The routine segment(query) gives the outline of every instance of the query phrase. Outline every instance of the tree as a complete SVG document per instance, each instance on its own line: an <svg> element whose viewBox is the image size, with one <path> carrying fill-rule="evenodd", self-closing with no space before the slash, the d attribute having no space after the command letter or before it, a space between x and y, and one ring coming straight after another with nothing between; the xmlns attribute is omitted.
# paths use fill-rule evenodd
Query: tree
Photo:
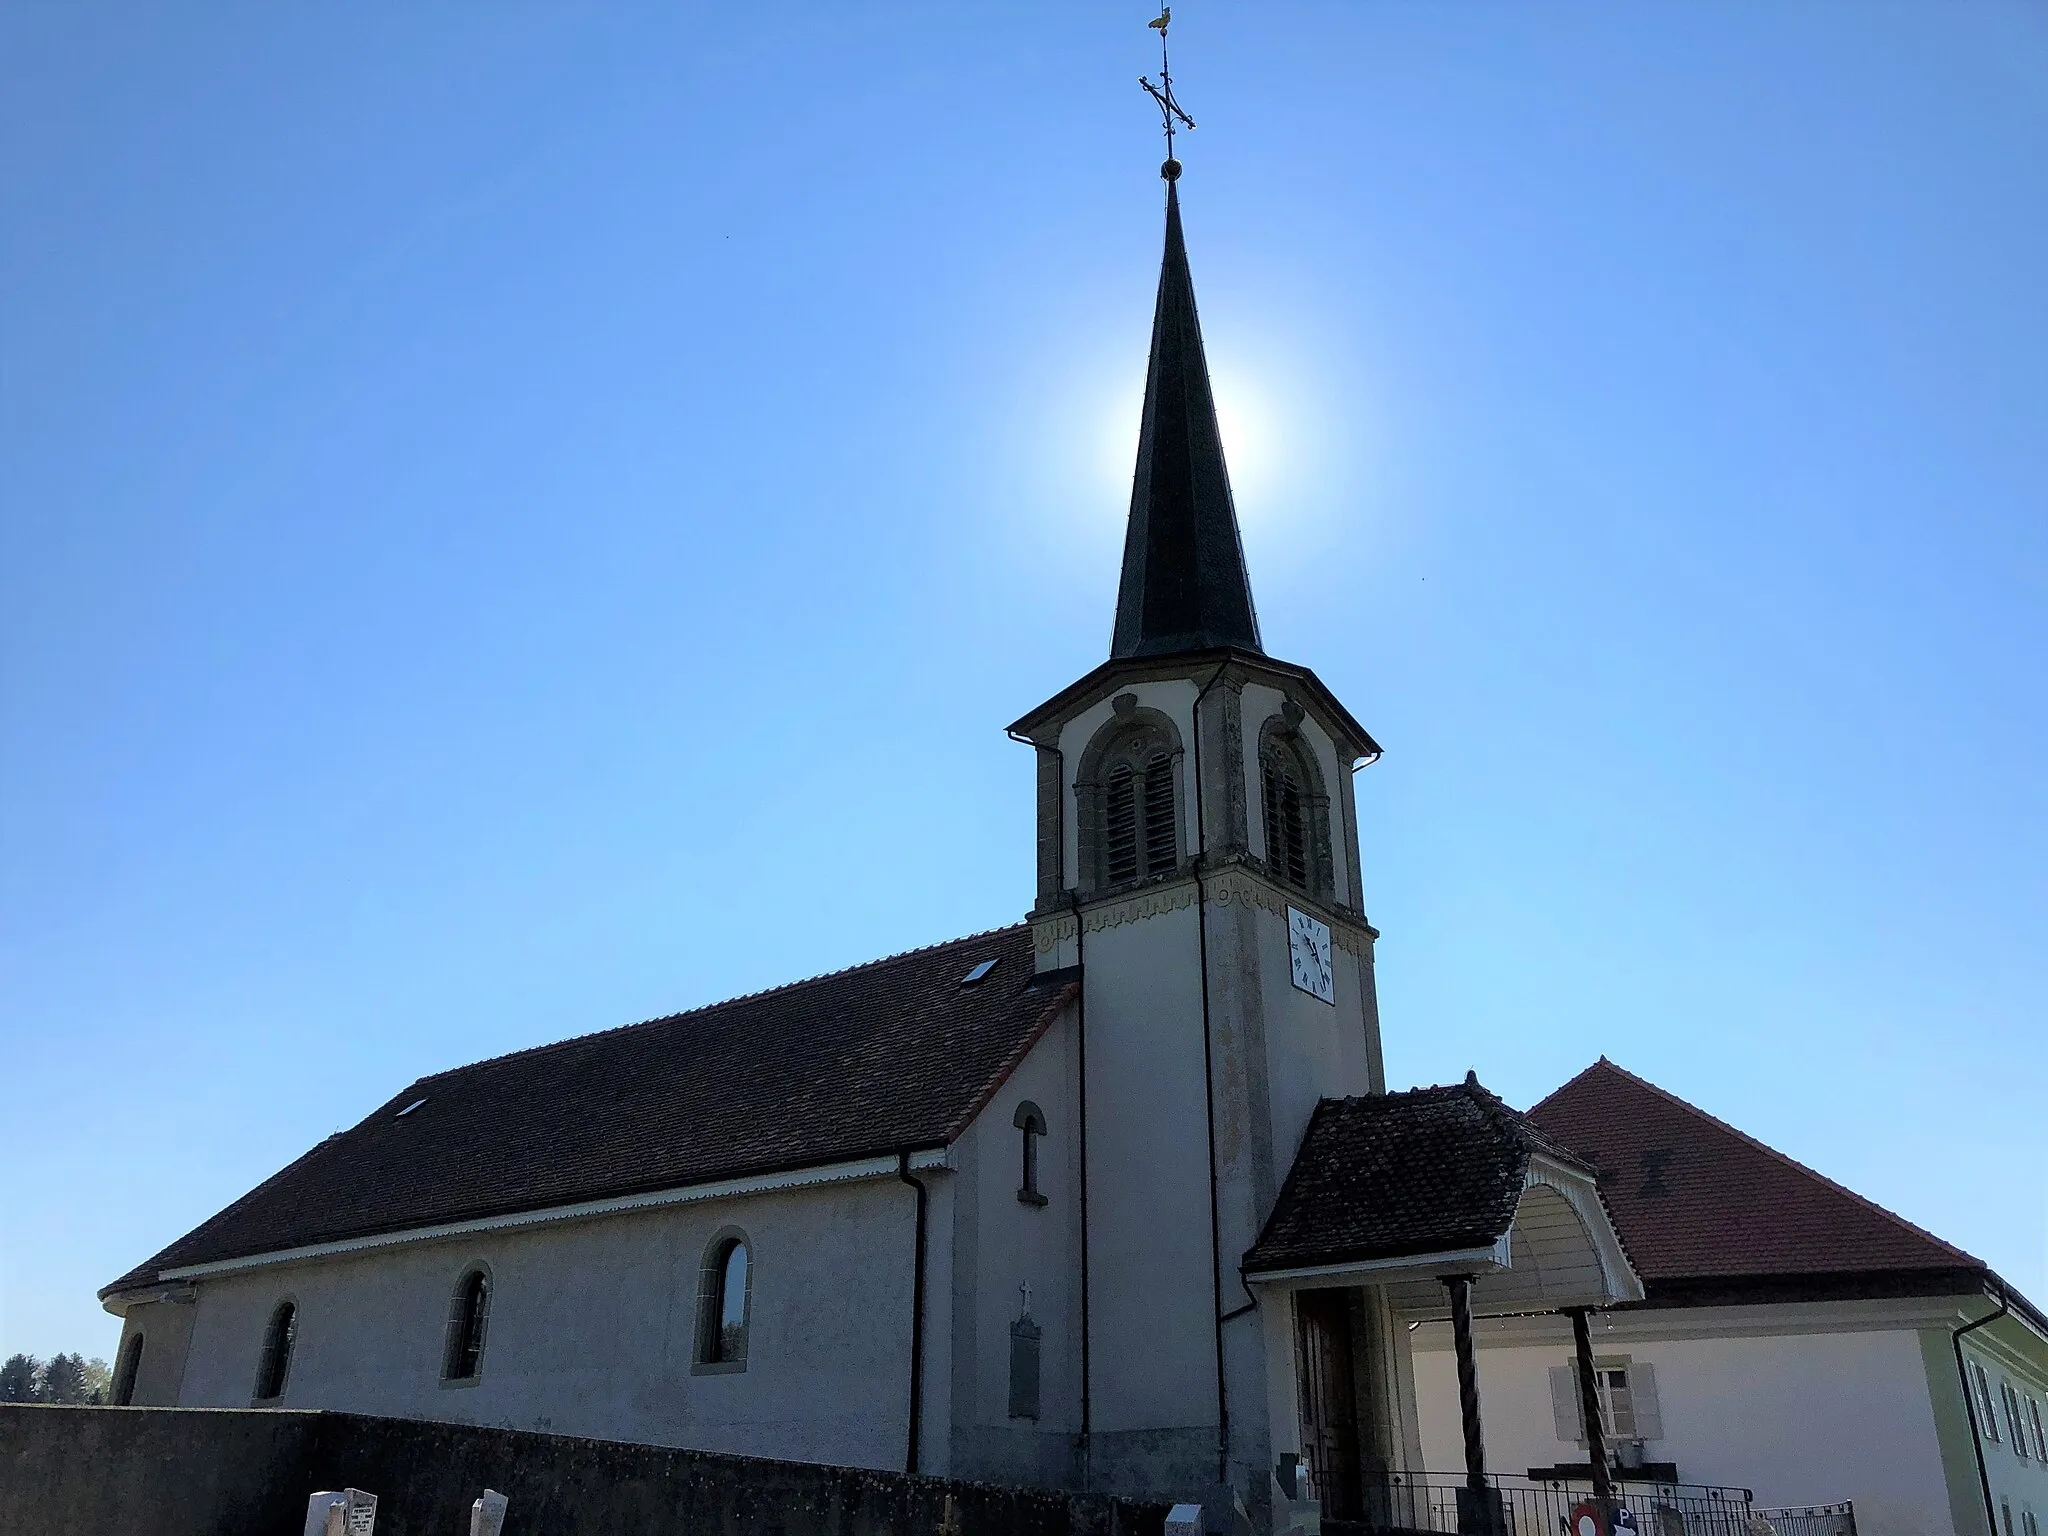
<svg viewBox="0 0 2048 1536"><path fill-rule="evenodd" d="M103 1404L109 1401L111 1396L111 1371L106 1360L95 1357L84 1362L83 1372L87 1393L85 1401L94 1404Z"/></svg>
<svg viewBox="0 0 2048 1536"><path fill-rule="evenodd" d="M42 1363L28 1354L16 1353L0 1365L0 1402L28 1402L37 1400Z"/></svg>
<svg viewBox="0 0 2048 1536"><path fill-rule="evenodd" d="M44 1367L39 1400L47 1403L62 1404L82 1404L88 1396L83 1356L59 1352Z"/></svg>

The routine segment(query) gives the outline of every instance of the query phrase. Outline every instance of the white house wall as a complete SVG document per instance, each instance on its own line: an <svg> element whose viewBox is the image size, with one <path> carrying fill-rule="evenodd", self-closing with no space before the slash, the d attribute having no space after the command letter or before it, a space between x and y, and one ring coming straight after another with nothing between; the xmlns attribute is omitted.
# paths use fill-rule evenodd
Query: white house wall
<svg viewBox="0 0 2048 1536"><path fill-rule="evenodd" d="M1649 1339L1607 1333L1595 1319L1595 1356L1624 1354L1654 1366L1664 1437L1646 1445L1645 1460L1675 1462L1682 1481L1752 1488L1760 1505L1775 1506L1855 1500L1859 1536L1924 1536L1953 1530L1950 1502L1919 1337L1908 1329ZM1573 1360L1568 1330L1560 1325L1548 1345L1486 1345L1484 1321L1480 1323L1479 1381L1489 1468L1506 1473L1585 1459L1584 1447L1557 1437L1548 1370ZM1414 1366L1425 1463L1435 1469L1462 1465L1462 1444L1454 1361L1445 1324L1425 1324L1415 1332Z"/></svg>
<svg viewBox="0 0 2048 1536"><path fill-rule="evenodd" d="M210 1277L199 1285L190 1350L177 1400L184 1407L248 1406L267 1320L280 1298L297 1302L298 1330L282 1405L445 1420L877 1468L901 1468L906 1443L915 1201L908 1187L886 1178L628 1213L589 1221L422 1243ZM715 1233L729 1224L743 1228L751 1248L750 1339L744 1372L693 1374L699 1267ZM481 1259L493 1276L485 1356L475 1386L443 1386L440 1377L452 1293L465 1268ZM949 1176L932 1174L935 1194Z"/></svg>
<svg viewBox="0 0 2048 1536"><path fill-rule="evenodd" d="M1963 1339L1966 1361L1983 1366L1991 1383L1994 1405L1999 1411L1999 1439L1984 1442L1984 1478L1989 1484L1993 1505L2000 1513L1999 1536L2004 1536L2003 1515L2006 1506L2011 1508L2015 1536L2026 1536L2024 1513L2031 1511L2038 1529L2048 1534L2048 1468L2035 1453L2023 1456L2016 1450L1997 1395L2002 1380L2041 1404L2044 1415L2048 1415L2048 1344L2024 1329L2016 1320L2008 1319ZM1942 1365L1953 1374L1952 1351Z"/></svg>

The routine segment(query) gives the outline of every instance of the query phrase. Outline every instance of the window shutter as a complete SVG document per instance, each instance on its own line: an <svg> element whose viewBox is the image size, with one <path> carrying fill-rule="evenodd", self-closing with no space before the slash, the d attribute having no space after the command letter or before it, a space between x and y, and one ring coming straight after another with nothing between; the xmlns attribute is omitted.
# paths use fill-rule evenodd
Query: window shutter
<svg viewBox="0 0 2048 1536"><path fill-rule="evenodd" d="M1150 758L1145 767L1144 794L1145 852L1146 874L1171 873L1177 862L1178 839L1174 818L1174 799L1171 760L1165 753L1159 753Z"/></svg>
<svg viewBox="0 0 2048 1536"><path fill-rule="evenodd" d="M1137 814L1135 777L1128 763L1121 763L1112 771L1107 788L1105 820L1105 878L1110 883L1120 883L1134 878L1139 874L1138 861Z"/></svg>
<svg viewBox="0 0 2048 1536"><path fill-rule="evenodd" d="M1556 1434L1562 1443L1583 1445L1587 1444L1575 1365L1552 1366L1549 1372L1551 1396Z"/></svg>
<svg viewBox="0 0 2048 1536"><path fill-rule="evenodd" d="M1648 1362L1632 1361L1628 1368L1636 1421L1636 1437L1645 1440L1661 1440L1664 1435L1655 1370Z"/></svg>

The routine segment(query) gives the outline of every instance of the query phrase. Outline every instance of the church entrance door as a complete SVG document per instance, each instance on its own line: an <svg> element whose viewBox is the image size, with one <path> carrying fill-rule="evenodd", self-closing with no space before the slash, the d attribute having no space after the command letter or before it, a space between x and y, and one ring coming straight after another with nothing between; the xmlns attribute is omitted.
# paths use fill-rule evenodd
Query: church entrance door
<svg viewBox="0 0 2048 1536"><path fill-rule="evenodd" d="M1363 1519L1352 1324L1352 1296L1348 1290L1324 1289L1295 1292L1297 1361L1303 1446L1312 1492L1321 1502L1321 1514L1329 1520Z"/></svg>

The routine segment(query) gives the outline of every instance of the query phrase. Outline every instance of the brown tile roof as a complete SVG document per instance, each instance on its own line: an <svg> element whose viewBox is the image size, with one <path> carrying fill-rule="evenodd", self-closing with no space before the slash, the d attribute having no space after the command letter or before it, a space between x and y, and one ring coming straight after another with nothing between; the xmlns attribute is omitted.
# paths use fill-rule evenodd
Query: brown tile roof
<svg viewBox="0 0 2048 1536"><path fill-rule="evenodd" d="M1653 1301L1703 1281L1863 1274L1983 1271L1982 1262L1603 1058L1529 1110L1529 1119L1600 1170L1602 1193Z"/></svg>
<svg viewBox="0 0 2048 1536"><path fill-rule="evenodd" d="M1323 1100L1315 1111L1265 1229L1242 1263L1248 1273L1472 1249L1495 1242L1513 1222L1531 1152L1543 1152L1575 1167L1582 1162L1468 1076L1463 1084L1382 1095Z"/></svg>
<svg viewBox="0 0 2048 1536"><path fill-rule="evenodd" d="M1020 924L696 1010L493 1059L418 1080L350 1130L337 1133L101 1293L152 1283L162 1270L315 1244L943 1145L956 1138L1072 995L1071 976L1036 977L1029 930ZM985 981L963 987L969 968L988 958L998 962Z"/></svg>

